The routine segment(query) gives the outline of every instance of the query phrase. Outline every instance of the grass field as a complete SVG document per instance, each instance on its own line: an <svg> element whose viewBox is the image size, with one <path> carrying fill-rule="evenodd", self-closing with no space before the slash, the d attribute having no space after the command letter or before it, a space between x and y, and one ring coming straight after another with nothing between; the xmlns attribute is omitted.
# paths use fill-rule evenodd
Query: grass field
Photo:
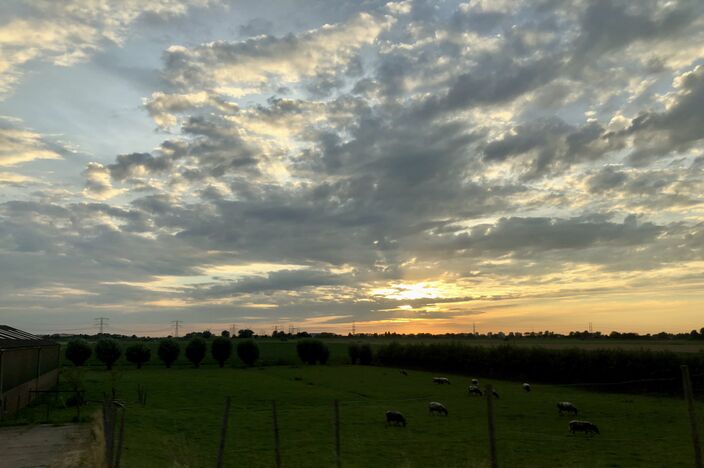
<svg viewBox="0 0 704 468"><path fill-rule="evenodd" d="M98 369L85 370L84 378L90 399L99 401L115 380L118 396L128 404L124 467L207 467L214 466L225 396L232 396L231 416L226 447L225 466L274 467L274 444L270 400L277 400L284 467L334 467L332 401L340 399L342 460L344 467L479 467L488 466L488 446L485 398L467 396L469 377L451 376L452 385L433 385L431 373L411 372L405 377L397 369L359 366L279 366L245 369L207 367L199 369L122 368L114 374ZM495 406L499 459L503 467L672 467L692 465L692 451L684 402L677 399L589 392L569 387L534 385L532 393L525 393L517 382L492 381L501 395ZM580 417L600 425L601 436L568 435L567 424L570 417L557 415L556 401L569 400L580 408ZM391 408L403 412L409 422L406 428L386 427L383 413ZM449 418L428 415L428 401L440 401L449 408ZM144 408L137 403L137 385L147 388L148 400Z"/></svg>

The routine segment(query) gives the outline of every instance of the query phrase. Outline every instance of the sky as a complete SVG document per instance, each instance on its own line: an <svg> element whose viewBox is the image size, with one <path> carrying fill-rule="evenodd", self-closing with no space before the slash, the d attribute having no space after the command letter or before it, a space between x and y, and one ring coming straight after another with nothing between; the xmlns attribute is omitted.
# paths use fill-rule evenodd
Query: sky
<svg viewBox="0 0 704 468"><path fill-rule="evenodd" d="M171 321L182 320L181 330L249 328L261 333L292 326L307 331L432 332L579 330L656 332L700 329L704 318L704 1L539 0L403 1L350 0L22 1L0 2L0 322L37 333L95 331L95 317L108 317L107 331L159 335L171 333Z"/></svg>

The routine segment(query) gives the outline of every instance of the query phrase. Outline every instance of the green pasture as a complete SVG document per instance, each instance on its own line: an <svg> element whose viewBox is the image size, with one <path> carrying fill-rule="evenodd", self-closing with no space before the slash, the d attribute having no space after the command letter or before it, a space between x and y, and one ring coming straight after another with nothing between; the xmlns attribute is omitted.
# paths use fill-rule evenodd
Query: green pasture
<svg viewBox="0 0 704 468"><path fill-rule="evenodd" d="M273 467L275 462L271 401L277 401L283 467L334 467L333 400L339 400L342 460L343 467L488 467L487 399L467 395L470 376L447 375L452 385L432 384L432 373L409 371L406 377L397 369L361 366L282 366L220 369L210 365L197 369L183 367L165 369L154 366L139 370L124 366L112 373L96 368L84 369L82 379L92 405L83 412L96 411L103 395L115 387L118 397L127 404L124 467L213 467L215 462L226 395L232 397L224 466ZM692 467L693 459L685 404L681 399L589 392L577 388L534 384L530 394L523 391L519 382L481 380L480 385L493 384L501 396L495 403L499 464L504 467ZM580 410L579 417L599 425L601 436L570 435L567 426L571 417L558 415L555 403L564 400L572 401ZM385 410L400 410L409 422L406 428L385 426ZM449 410L449 417L429 415L426 404L431 401L443 402ZM42 405L24 410L22 418L42 418ZM147 389L146 406L137 403L137 386ZM54 411L52 419L69 418L74 409Z"/></svg>

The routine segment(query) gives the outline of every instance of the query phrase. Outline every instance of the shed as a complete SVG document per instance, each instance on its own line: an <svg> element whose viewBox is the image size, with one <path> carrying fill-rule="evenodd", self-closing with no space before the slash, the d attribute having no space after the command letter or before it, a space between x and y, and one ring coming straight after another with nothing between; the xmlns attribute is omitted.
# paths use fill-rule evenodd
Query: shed
<svg viewBox="0 0 704 468"><path fill-rule="evenodd" d="M27 405L37 397L39 391L49 390L58 384L60 344L5 325L0 325L0 418L6 414L13 413Z"/></svg>

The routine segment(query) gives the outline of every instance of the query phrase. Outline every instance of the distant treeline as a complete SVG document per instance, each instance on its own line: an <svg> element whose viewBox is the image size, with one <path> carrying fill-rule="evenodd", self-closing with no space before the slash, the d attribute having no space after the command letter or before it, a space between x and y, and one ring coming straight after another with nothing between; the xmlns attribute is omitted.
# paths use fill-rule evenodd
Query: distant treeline
<svg viewBox="0 0 704 468"><path fill-rule="evenodd" d="M470 376L558 384L582 384L586 387L597 387L611 391L643 391L667 393L682 392L680 364L687 364L698 388L697 382L704 382L704 350L698 353L680 354L668 351L608 349L587 350L578 348L552 349L537 347L502 345L494 347L476 346L456 342L424 344L394 342L380 346L375 350L377 362L382 365L405 368L464 374Z"/></svg>
<svg viewBox="0 0 704 468"><path fill-rule="evenodd" d="M318 333L302 331L293 334L282 331L275 331L270 335L258 335L250 329L242 329L237 332L237 338L277 338L283 340L312 338L327 339L350 338L361 339L368 338L372 339L379 338L427 339L432 338L437 339L460 340L487 339L507 342L537 339L546 339L615 340L650 340L654 341L673 340L700 340L704 342L704 327L699 330L692 330L686 333L675 333L661 332L654 334L641 334L634 332L621 332L613 331L607 334L599 332L579 331L574 331L564 334L549 331L527 332L520 332L457 333L434 334L428 333L402 334L393 332L375 333L338 334L329 332L322 332ZM106 333L102 334L52 334L43 336L52 339L61 339L70 336L81 337L87 339L95 339L101 337L109 337L117 339L130 338L138 338L137 335L113 334ZM206 339L216 336L230 336L230 331L224 330L219 333L214 333L209 330L198 332L190 332L183 336L184 340L199 336Z"/></svg>

